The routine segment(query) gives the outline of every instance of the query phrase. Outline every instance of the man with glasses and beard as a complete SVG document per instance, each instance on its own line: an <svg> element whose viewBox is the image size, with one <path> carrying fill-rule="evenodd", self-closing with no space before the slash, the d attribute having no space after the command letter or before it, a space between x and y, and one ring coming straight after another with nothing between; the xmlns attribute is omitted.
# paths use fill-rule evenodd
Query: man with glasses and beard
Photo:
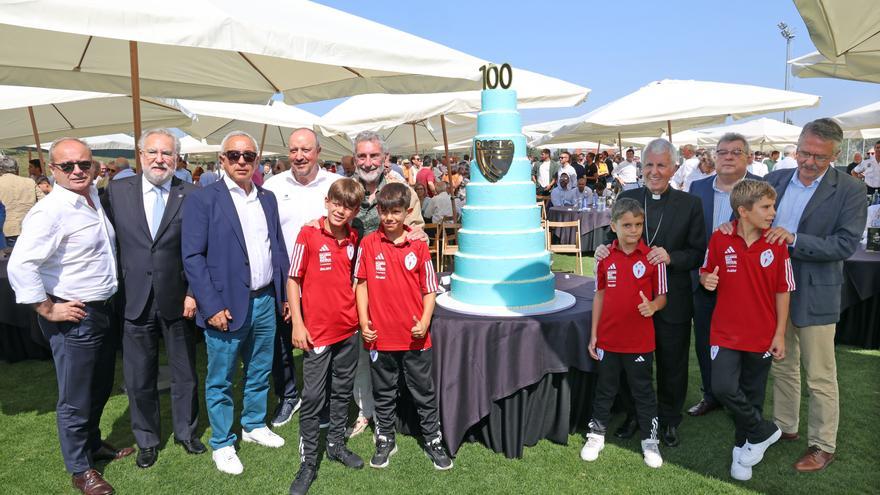
<svg viewBox="0 0 880 495"><path fill-rule="evenodd" d="M123 353L124 378L129 399L132 428L139 450L135 465L146 469L156 462L161 439L159 394L157 386L159 340L164 340L171 376L171 404L175 442L192 454L201 454L207 450L196 434L198 419L197 375L195 368L196 331L184 320L194 318L197 303L188 292L181 253L181 234L182 202L196 187L174 176L175 164L180 145L177 137L168 129L155 129L144 132L139 141L142 167L142 174L113 181L107 187L105 206L109 217L115 228L119 250L124 294Z"/></svg>
<svg viewBox="0 0 880 495"><path fill-rule="evenodd" d="M237 438L232 428L234 414L232 381L241 355L243 366L242 440L273 448L284 446L284 439L272 432L265 424L269 383L276 332L276 310L289 319L285 285L290 266L279 219L277 200L273 193L255 185L253 180L258 152L256 141L246 133L235 130L222 140L220 158L225 174L222 180L188 194L183 205L182 246L185 274L197 302L196 323L204 329L208 360L206 383L206 404L212 431L210 442L216 467L222 472L237 475L244 471L235 449Z"/></svg>
<svg viewBox="0 0 880 495"><path fill-rule="evenodd" d="M111 297L117 292L117 274L114 230L98 199L98 191L92 184L94 170L90 148L82 140L61 137L50 146L49 155L56 182L55 190L31 209L24 220L21 233L8 265L9 281L16 294L16 303L32 305L38 314L39 327L51 346L58 384L57 427L65 466L71 474L74 487L86 494L93 495L113 493L113 488L95 468L96 461L120 459L134 452L131 448L117 450L101 440L100 423L101 415L112 390L115 364L116 330L112 327Z"/></svg>

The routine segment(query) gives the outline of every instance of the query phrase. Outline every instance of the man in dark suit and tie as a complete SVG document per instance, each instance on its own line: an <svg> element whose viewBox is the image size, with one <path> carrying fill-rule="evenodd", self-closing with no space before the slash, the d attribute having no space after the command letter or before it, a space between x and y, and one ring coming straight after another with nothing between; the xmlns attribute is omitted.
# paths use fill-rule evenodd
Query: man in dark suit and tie
<svg viewBox="0 0 880 495"><path fill-rule="evenodd" d="M116 230L124 294L123 357L125 382L129 398L132 429L139 448L136 464L143 469L156 463L161 440L159 395L157 386L159 338L164 339L171 375L171 394L174 437L189 453L198 454L207 451L196 434L198 410L197 377L195 366L195 330L184 320L194 316L196 304L194 298L188 294L188 284L184 276L181 249L182 204L186 195L194 191L196 187L173 176L179 145L179 139L167 129L154 129L144 132L139 143L143 170L141 174L109 182L104 199L108 214Z"/></svg>
<svg viewBox="0 0 880 495"><path fill-rule="evenodd" d="M697 197L669 187L677 161L677 152L670 142L663 139L655 139L646 146L642 155L644 187L622 192L618 197L635 199L644 205L645 215L644 237L651 250L647 260L653 264L665 263L667 267L668 293L667 306L653 316L656 341L656 352L658 413L660 425L659 437L667 446L676 446L679 442L677 429L681 421L688 380L688 363L693 305L690 272L700 266L704 258L707 244L702 206ZM631 437L638 428L633 416L628 414L627 420L617 433L619 437ZM606 257L609 251L607 246L600 246L595 253L597 260ZM613 232L608 232L607 243L617 238Z"/></svg>
<svg viewBox="0 0 880 495"><path fill-rule="evenodd" d="M223 179L188 195L184 203L182 251L186 276L197 302L196 323L204 330L209 363L206 379L206 402L212 434L209 442L213 450L213 459L219 471L238 475L244 470L235 450L237 436L232 432L233 408L233 379L240 355L244 366L243 402L241 420L243 441L276 448L283 446L285 440L266 427L268 380L272 367L277 310L289 319L285 288L289 265L275 196L252 182L258 155L256 142L249 134L237 131L226 136L222 142L220 159L225 173Z"/></svg>
<svg viewBox="0 0 880 495"><path fill-rule="evenodd" d="M719 225L734 220L733 211L730 202L730 193L734 185L744 178L764 180L760 177L748 172L750 148L744 136L737 133L727 133L721 137L716 146L716 176L692 182L689 193L701 199L707 244L712 233ZM711 366L709 341L711 321L716 299L716 292L707 290L700 285L697 270L693 270L692 276L694 307L694 323L695 353L699 363L703 392L703 396L699 402L686 411L692 416L702 416L720 407L711 390Z"/></svg>

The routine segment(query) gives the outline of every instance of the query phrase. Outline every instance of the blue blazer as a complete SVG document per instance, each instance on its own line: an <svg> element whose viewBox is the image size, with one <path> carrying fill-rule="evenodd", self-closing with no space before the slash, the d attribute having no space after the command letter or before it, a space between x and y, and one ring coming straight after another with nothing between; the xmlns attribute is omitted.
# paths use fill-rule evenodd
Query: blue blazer
<svg viewBox="0 0 880 495"><path fill-rule="evenodd" d="M716 176L712 176L692 182L689 193L696 196L701 199L704 216L703 217L705 225L706 239L707 246L713 232L712 224L714 213L714 195L713 182ZM761 177L747 172L745 178L756 180L765 180ZM734 216L732 214L729 220L733 220Z"/></svg>
<svg viewBox="0 0 880 495"><path fill-rule="evenodd" d="M228 331L235 331L241 328L245 321L250 303L250 291L260 287L250 287L250 271L244 235L232 198L225 181L221 180L206 187L198 189L187 195L183 204L182 239L181 246L185 274L197 303L196 323L203 328L208 328L207 320L223 309L228 309L232 315ZM289 270L289 263L280 224L277 201L271 192L255 185L266 218L270 242L275 296L279 312L286 301L286 280Z"/></svg>

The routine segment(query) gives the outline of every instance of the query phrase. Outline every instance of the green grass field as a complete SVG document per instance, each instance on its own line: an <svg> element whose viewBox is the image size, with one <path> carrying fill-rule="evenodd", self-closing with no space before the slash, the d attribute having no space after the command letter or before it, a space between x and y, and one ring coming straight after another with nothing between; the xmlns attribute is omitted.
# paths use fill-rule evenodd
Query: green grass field
<svg viewBox="0 0 880 495"><path fill-rule="evenodd" d="M571 435L566 446L543 441L525 450L524 458L512 461L477 444L465 444L458 453L453 471L435 472L413 437L399 436L399 452L386 470L349 471L335 463L324 463L311 493L453 494L482 493L778 493L807 494L880 492L880 458L874 448L880 444L880 429L876 422L880 403L880 352L843 347L837 349L841 404L841 416L837 459L824 473L798 474L790 466L806 447L805 440L772 446L749 482L734 482L729 476L730 451L733 438L733 422L721 411L702 418L686 418L681 427L682 446L662 449L665 465L657 471L643 465L638 440L618 441L612 438L597 462L587 464L578 458L583 439L582 433ZM4 494L35 493L73 493L59 452L54 411L58 390L51 362L28 361L12 364L0 363L0 485ZM156 466L146 470L135 467L134 456L105 466L105 475L119 493L182 494L251 494L286 493L298 467L298 420L276 430L288 443L278 451L242 443L239 454L246 469L240 477L225 475L216 470L209 454L193 457L171 442L170 396L162 394L164 443ZM135 445L130 429L127 397L122 392L121 356L117 358L116 390L106 407L101 424L104 435L116 446ZM349 442L351 449L366 459L372 454L371 436L366 433ZM690 357L691 376L688 405L700 396L696 358ZM204 378L206 359L203 345L199 347L198 373ZM205 414L201 414L200 435L205 442L210 434ZM554 269L571 268L573 259L556 257ZM768 394L767 412L772 410L771 399ZM806 437L806 421L799 432ZM592 266L592 260L585 257L585 265Z"/></svg>

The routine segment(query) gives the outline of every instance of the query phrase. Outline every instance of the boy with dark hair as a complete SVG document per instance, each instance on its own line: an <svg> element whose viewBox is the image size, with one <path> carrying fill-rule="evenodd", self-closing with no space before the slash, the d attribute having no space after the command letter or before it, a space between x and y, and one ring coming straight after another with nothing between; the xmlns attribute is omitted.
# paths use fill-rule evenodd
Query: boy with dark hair
<svg viewBox="0 0 880 495"><path fill-rule="evenodd" d="M784 338L791 291L796 288L787 246L768 242L764 235L774 221L776 192L767 182L745 179L732 188L730 199L735 218L731 235L716 231L710 239L706 259L700 270L700 282L708 291L718 290L717 302L712 317L710 338L712 367L712 388L715 396L734 415L735 441L732 456L731 475L734 479L747 480L752 477L752 467L761 461L767 448L780 438L782 432L773 422L763 419L762 414L767 379L773 358L781 360L785 357Z"/></svg>
<svg viewBox="0 0 880 495"><path fill-rule="evenodd" d="M363 460L345 445L345 433L358 355L357 312L351 276L357 236L351 225L364 196L363 187L356 180L345 178L332 183L325 200L327 215L319 220L319 228L306 226L301 229L293 249L287 289L292 325L292 344L303 351L303 385L300 415L300 468L290 488L290 494L305 494L316 477L319 434L320 413L329 401L329 426L326 442L327 458L354 469L364 468Z"/></svg>
<svg viewBox="0 0 880 495"><path fill-rule="evenodd" d="M372 468L388 467L390 456L397 452L395 437L395 413L399 378L403 376L419 414L421 430L427 453L437 470L451 469L453 464L442 442L433 384L431 340L428 330L435 303L437 279L426 243L407 239L406 234L410 229L404 225L410 202L410 189L402 183L389 183L378 192L377 200L381 223L377 231L365 237L361 244L356 265L357 286L356 290L357 308L362 336L370 355L376 426L376 451L370 462Z"/></svg>
<svg viewBox="0 0 880 495"><path fill-rule="evenodd" d="M657 402L652 382L653 352L656 347L652 315L665 307L667 287L665 263L653 265L646 260L650 249L642 238L645 217L644 210L636 200L625 198L619 200L612 209L611 228L618 236L610 248L610 254L598 263L596 271L596 289L592 313L592 332L588 349L591 357L598 360L598 378L587 440L581 451L581 459L594 462L603 448L613 402L618 390L621 371L625 375L631 391L642 436L641 444L645 463L654 469L662 466L658 436Z"/></svg>

